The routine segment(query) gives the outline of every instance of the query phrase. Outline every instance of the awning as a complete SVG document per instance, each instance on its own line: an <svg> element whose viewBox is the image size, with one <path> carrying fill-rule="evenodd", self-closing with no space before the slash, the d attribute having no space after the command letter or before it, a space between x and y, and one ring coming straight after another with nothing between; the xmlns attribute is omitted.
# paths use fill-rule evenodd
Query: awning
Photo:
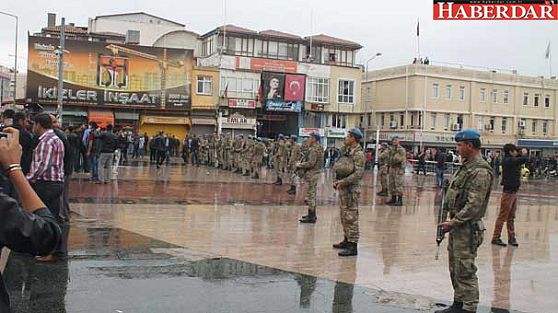
<svg viewBox="0 0 558 313"><path fill-rule="evenodd" d="M90 110L88 118L89 122L93 121L97 123L100 127L105 127L109 124L114 125L114 116L112 111L94 111Z"/></svg>
<svg viewBox="0 0 558 313"><path fill-rule="evenodd" d="M115 119L124 120L139 120L139 113L129 112L115 112Z"/></svg>

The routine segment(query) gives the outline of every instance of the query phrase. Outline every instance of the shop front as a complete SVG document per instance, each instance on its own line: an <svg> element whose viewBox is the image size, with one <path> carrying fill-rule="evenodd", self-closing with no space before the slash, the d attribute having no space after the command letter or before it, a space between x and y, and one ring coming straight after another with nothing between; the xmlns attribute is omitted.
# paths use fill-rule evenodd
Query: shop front
<svg viewBox="0 0 558 313"><path fill-rule="evenodd" d="M248 136L249 135L256 135L256 118L250 118L238 113L235 113L227 117L221 117L219 123L220 134L227 134L233 137L240 135Z"/></svg>
<svg viewBox="0 0 558 313"><path fill-rule="evenodd" d="M96 122L99 127L104 128L108 125L114 125L115 120L114 119L114 115L112 111L111 111L89 110L88 118L89 122Z"/></svg>
<svg viewBox="0 0 558 313"><path fill-rule="evenodd" d="M170 136L174 135L177 138L181 140L185 138L188 134L192 124L191 123L189 117L185 116L164 116L144 115L140 117L140 126L139 133L142 134L146 133L150 137L152 137L161 131Z"/></svg>
<svg viewBox="0 0 558 313"><path fill-rule="evenodd" d="M124 129L131 129L135 131L136 133L139 129L139 120L140 114L135 112L117 111L114 113L115 119L115 126Z"/></svg>
<svg viewBox="0 0 558 313"><path fill-rule="evenodd" d="M326 128L325 134L324 145L327 147L335 147L339 148L344 144L344 140L347 135L348 129L344 128Z"/></svg>
<svg viewBox="0 0 558 313"><path fill-rule="evenodd" d="M554 156L558 154L558 140L547 140L525 139L518 139L518 146L521 148L528 148L530 151L530 155L534 156L547 157Z"/></svg>
<svg viewBox="0 0 558 313"><path fill-rule="evenodd" d="M206 135L210 135L216 133L216 120L214 116L203 116L199 115L201 116L193 116L192 119L192 124L191 133L200 136Z"/></svg>

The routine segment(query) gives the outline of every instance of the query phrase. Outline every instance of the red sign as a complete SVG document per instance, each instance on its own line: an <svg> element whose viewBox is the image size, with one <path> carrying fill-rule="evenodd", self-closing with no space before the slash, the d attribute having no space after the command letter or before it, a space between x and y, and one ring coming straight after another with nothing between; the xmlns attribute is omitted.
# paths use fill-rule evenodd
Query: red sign
<svg viewBox="0 0 558 313"><path fill-rule="evenodd" d="M232 108L238 108L255 109L256 107L256 100L244 99L229 99L228 102L229 107Z"/></svg>
<svg viewBox="0 0 558 313"><path fill-rule="evenodd" d="M250 58L250 70L261 71L284 72L297 73L297 62L280 60L268 59L254 58Z"/></svg>
<svg viewBox="0 0 558 313"><path fill-rule="evenodd" d="M302 75L295 75L287 74L285 80L284 100L289 101L303 101L304 99L305 81L305 77Z"/></svg>
<svg viewBox="0 0 558 313"><path fill-rule="evenodd" d="M558 4L556 0L535 0L517 1L513 0L495 1L471 0L458 3L434 0L434 14L433 18L436 20L558 20Z"/></svg>

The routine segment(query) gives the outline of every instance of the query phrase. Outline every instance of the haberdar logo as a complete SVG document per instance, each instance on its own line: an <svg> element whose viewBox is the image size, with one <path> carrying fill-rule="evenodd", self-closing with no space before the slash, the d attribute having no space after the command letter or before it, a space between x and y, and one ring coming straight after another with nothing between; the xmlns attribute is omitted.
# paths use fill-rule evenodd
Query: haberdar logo
<svg viewBox="0 0 558 313"><path fill-rule="evenodd" d="M434 14L433 18L436 20L553 20L558 21L558 0L462 0L450 1L434 0Z"/></svg>

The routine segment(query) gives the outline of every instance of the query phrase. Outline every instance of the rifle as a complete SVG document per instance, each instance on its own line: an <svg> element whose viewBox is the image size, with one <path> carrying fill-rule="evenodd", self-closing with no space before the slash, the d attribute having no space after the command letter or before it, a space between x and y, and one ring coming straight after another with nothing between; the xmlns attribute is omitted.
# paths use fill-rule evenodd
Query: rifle
<svg viewBox="0 0 558 313"><path fill-rule="evenodd" d="M440 252L441 244L445 237L445 233L443 228L441 225L446 219L447 215L444 211L444 207L445 197L447 190L449 186L449 182L446 178L443 183L442 190L442 201L441 201L439 213L436 233L436 237L437 249L435 257L435 260L438 260Z"/></svg>

